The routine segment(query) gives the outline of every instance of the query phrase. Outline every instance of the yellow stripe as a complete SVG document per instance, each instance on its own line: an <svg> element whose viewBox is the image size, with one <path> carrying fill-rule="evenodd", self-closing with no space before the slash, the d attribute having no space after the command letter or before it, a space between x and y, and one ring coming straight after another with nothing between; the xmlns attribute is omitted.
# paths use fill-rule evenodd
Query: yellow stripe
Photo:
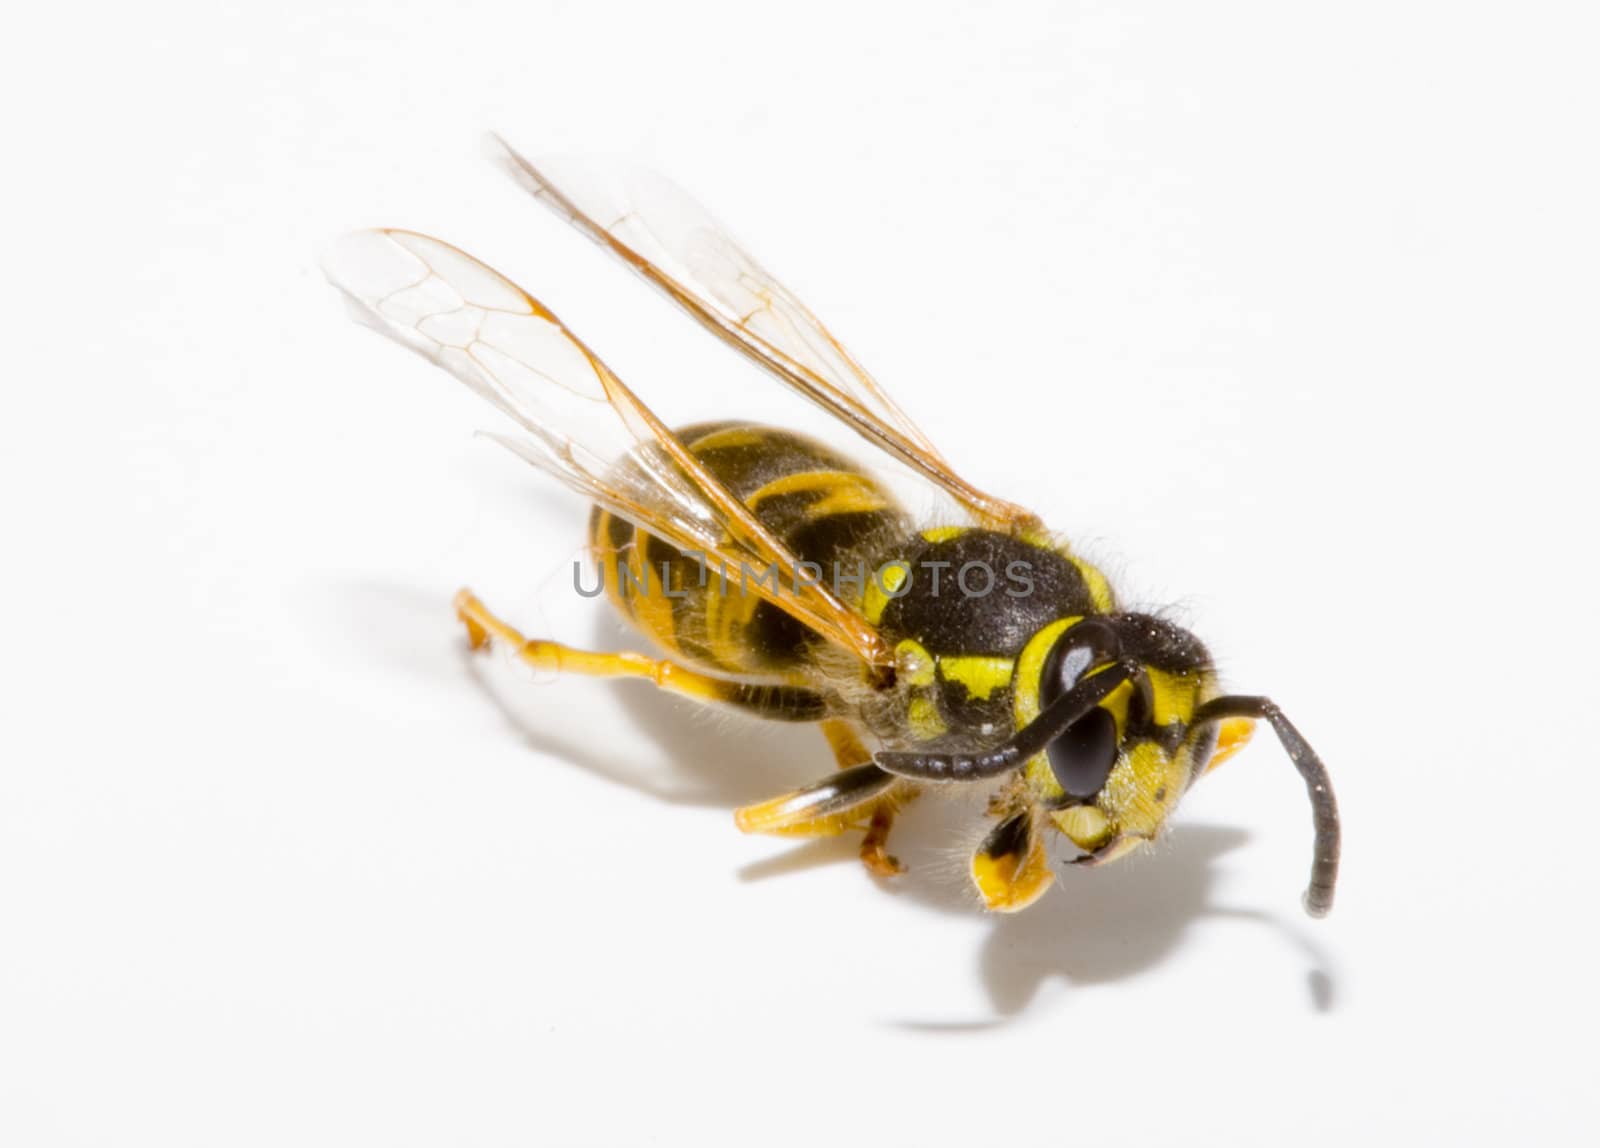
<svg viewBox="0 0 1600 1148"><path fill-rule="evenodd" d="M926 648L914 640L906 638L896 645L896 664L898 676L911 685L923 687L934 685L936 671L935 660Z"/></svg>
<svg viewBox="0 0 1600 1148"><path fill-rule="evenodd" d="M1136 691L1135 683L1130 679L1119 685L1099 703L1100 707L1110 712L1113 717L1119 742L1126 735L1129 709L1133 697Z"/></svg>
<svg viewBox="0 0 1600 1148"><path fill-rule="evenodd" d="M1067 554L1068 559L1074 564L1084 579L1093 605L1099 613L1113 613L1116 609L1115 597L1108 580L1098 569L1080 558Z"/></svg>
<svg viewBox="0 0 1600 1148"><path fill-rule="evenodd" d="M1015 691L1013 704L1015 724L1019 730L1037 718L1040 711L1040 686L1044 664L1058 637L1070 627L1081 621L1082 617L1071 617L1056 621L1042 628L1029 641L1020 655L1013 678Z"/></svg>
<svg viewBox="0 0 1600 1148"><path fill-rule="evenodd" d="M730 570L725 586L718 567L708 563L706 571L706 585L700 592L706 642L715 660L724 667L743 670L750 660L750 651L743 642L743 631L749 625L762 599L755 593L741 593L738 570Z"/></svg>
<svg viewBox="0 0 1600 1148"><path fill-rule="evenodd" d="M744 669L744 656L748 652L743 644L733 635L731 615L725 611L717 614L716 619L721 628L711 629L708 617L708 647L713 658L719 665L734 669ZM724 601L714 594L708 600L708 614L717 608L712 603Z"/></svg>
<svg viewBox="0 0 1600 1148"><path fill-rule="evenodd" d="M958 682L965 686L970 696L977 699L988 699L996 689L1010 684L1015 663L1011 658L996 656L969 655L965 656L943 656L938 659L938 673L944 680Z"/></svg>
<svg viewBox="0 0 1600 1148"><path fill-rule="evenodd" d="M948 732L948 728L935 702L929 697L914 697L908 706L907 715L913 733L919 740L932 740Z"/></svg>
<svg viewBox="0 0 1600 1148"><path fill-rule="evenodd" d="M926 529L921 532L921 536L926 542L935 543L951 540L968 532L971 528L964 526L946 526Z"/></svg>
<svg viewBox="0 0 1600 1148"><path fill-rule="evenodd" d="M1040 711L1040 688L1044 664L1059 636L1083 618L1070 616L1045 626L1032 637L1022 651L1013 674L1013 712L1016 729L1021 729L1036 719ZM1048 797L1061 797L1064 792L1049 767L1046 755L1042 753L1030 760L1026 769L1026 776L1035 789Z"/></svg>
<svg viewBox="0 0 1600 1148"><path fill-rule="evenodd" d="M678 652L672 609L672 600L665 596L661 568L647 568L645 556L649 536L636 529L629 566L636 576L637 585L630 583L627 594L634 618L647 633L670 652Z"/></svg>
<svg viewBox="0 0 1600 1148"><path fill-rule="evenodd" d="M868 573L863 605L863 612L868 621L875 625L879 623L892 595L904 584L910 572L908 563L900 560L886 565L877 571Z"/></svg>
<svg viewBox="0 0 1600 1148"><path fill-rule="evenodd" d="M806 517L812 521L833 513L868 512L885 509L888 504L882 492L872 480L861 474L836 470L811 470L783 476L764 485L743 500L751 510L756 510L762 502L774 497L832 488L832 492L807 508Z"/></svg>
<svg viewBox="0 0 1600 1148"><path fill-rule="evenodd" d="M694 453L719 449L741 447L752 447L764 445L768 439L765 434L747 427L729 427L709 433L685 445Z"/></svg>
<svg viewBox="0 0 1600 1148"><path fill-rule="evenodd" d="M1145 667L1152 691L1152 719L1157 726L1165 726L1175 722L1189 723L1197 705L1201 681L1199 675L1180 675L1150 667Z"/></svg>

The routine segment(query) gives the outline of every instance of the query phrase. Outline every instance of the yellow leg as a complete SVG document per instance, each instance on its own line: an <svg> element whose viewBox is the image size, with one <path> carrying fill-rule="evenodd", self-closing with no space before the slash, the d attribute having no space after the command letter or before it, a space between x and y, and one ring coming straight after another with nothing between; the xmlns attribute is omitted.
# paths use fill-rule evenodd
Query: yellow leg
<svg viewBox="0 0 1600 1148"><path fill-rule="evenodd" d="M850 722L839 719L829 719L820 723L820 728L834 753L838 767L842 769L867 762L872 760L872 754L864 745Z"/></svg>
<svg viewBox="0 0 1600 1148"><path fill-rule="evenodd" d="M677 663L633 652L591 652L544 640L531 640L492 613L472 592L462 589L454 602L474 650L499 642L531 666L551 672L640 679L699 702L735 705L774 719L819 721L841 772L816 785L735 811L736 823L743 832L801 836L833 836L852 828L866 830L859 854L864 865L876 875L892 876L904 868L887 850L887 840L897 810L918 795L916 785L883 774L849 722L824 718L824 699L804 686L728 680L705 674Z"/></svg>
<svg viewBox="0 0 1600 1148"><path fill-rule="evenodd" d="M583 650L550 641L525 638L519 631L493 614L471 591L463 589L455 598L456 613L465 626L471 647L477 651L497 642L514 651L520 660L542 671L599 677L640 679L701 703L733 705L775 720L815 721L823 716L826 709L823 697L807 687L780 683L740 681L715 677L675 662L629 651L603 653Z"/></svg>
<svg viewBox="0 0 1600 1148"><path fill-rule="evenodd" d="M736 811L736 823L743 832L795 836L834 836L853 829L865 829L859 855L863 864L876 876L894 876L905 869L887 850L887 840L896 812L919 793L915 785L899 779L891 779L871 765L872 757L849 722L831 718L820 723L842 773L807 787Z"/></svg>
<svg viewBox="0 0 1600 1148"><path fill-rule="evenodd" d="M912 783L898 782L864 811L866 831L860 849L860 859L870 872L878 876L892 876L904 871L904 866L887 851L887 840L898 810L917 796L918 791ZM835 754L837 764L842 769L872 760L872 754L865 748L851 723L838 719L822 722L822 730Z"/></svg>
<svg viewBox="0 0 1600 1148"><path fill-rule="evenodd" d="M1054 880L1035 812L1031 808L1024 807L1009 813L978 847L972 858L970 874L988 909L997 912L1015 912L1027 907L1046 891Z"/></svg>

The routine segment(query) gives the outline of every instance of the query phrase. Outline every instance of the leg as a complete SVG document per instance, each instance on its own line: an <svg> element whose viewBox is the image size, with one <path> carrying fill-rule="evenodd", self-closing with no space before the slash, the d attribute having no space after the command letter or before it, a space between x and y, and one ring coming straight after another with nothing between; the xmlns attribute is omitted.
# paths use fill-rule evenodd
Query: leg
<svg viewBox="0 0 1600 1148"><path fill-rule="evenodd" d="M904 871L904 866L897 858L887 852L887 839L900 803L892 793L876 803L859 851L860 859L870 872L878 876L893 876Z"/></svg>
<svg viewBox="0 0 1600 1148"><path fill-rule="evenodd" d="M840 719L829 719L820 723L820 728L834 753L838 767L843 769L871 761L873 756L860 739L850 722Z"/></svg>
<svg viewBox="0 0 1600 1148"><path fill-rule="evenodd" d="M916 787L907 782L890 788L863 813L866 818L866 831L860 848L860 858L869 871L879 876L892 876L904 871L904 866L887 851L887 841L897 811L917 795ZM837 764L842 770L872 760L872 754L865 747L849 722L838 719L831 719L821 723L822 730L835 754Z"/></svg>
<svg viewBox="0 0 1600 1148"><path fill-rule="evenodd" d="M1039 827L1039 813L1031 807L1024 806L1003 814L1003 820L986 837L974 853L970 868L971 879L991 912L1016 912L1029 906L1049 888L1054 879Z"/></svg>
<svg viewBox="0 0 1600 1148"><path fill-rule="evenodd" d="M457 594L455 606L475 651L498 641L531 666L552 672L641 679L701 703L730 705L772 720L819 721L842 771L821 783L736 811L736 823L744 832L802 836L836 835L853 828L867 829L859 855L869 870L883 877L903 870L885 848L896 810L916 795L916 787L872 766L872 757L848 722L826 718L826 699L814 690L799 685L741 681L715 677L674 662L632 652L603 653L587 651L544 640L530 640L494 614L469 590Z"/></svg>
<svg viewBox="0 0 1600 1148"><path fill-rule="evenodd" d="M887 840L897 810L917 796L917 788L878 769L850 723L836 718L821 722L822 731L833 749L840 772L815 784L736 811L736 823L743 832L795 836L834 836L853 829L866 830L859 853L863 864L876 876L891 876L903 871L901 863L886 851Z"/></svg>
<svg viewBox="0 0 1600 1148"><path fill-rule="evenodd" d="M457 614L466 627L471 647L477 651L497 641L515 652L521 660L540 670L600 677L623 677L647 680L658 687L702 703L728 705L752 711L772 720L815 721L825 716L827 706L821 694L803 686L778 683L739 681L705 674L678 663L633 652L604 653L581 650L550 641L525 639L520 632L491 613L471 591L461 590L455 600Z"/></svg>

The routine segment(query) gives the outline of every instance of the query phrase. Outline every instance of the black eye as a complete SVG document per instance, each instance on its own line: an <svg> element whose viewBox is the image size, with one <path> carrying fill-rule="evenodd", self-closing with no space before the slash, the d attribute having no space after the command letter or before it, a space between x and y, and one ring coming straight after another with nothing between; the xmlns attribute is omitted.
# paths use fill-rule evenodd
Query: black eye
<svg viewBox="0 0 1600 1148"><path fill-rule="evenodd" d="M1111 714L1102 708L1097 707L1076 722L1048 746L1047 755L1054 776L1069 797L1083 799L1094 797L1104 785L1116 761L1118 750L1118 738L1115 722Z"/></svg>
<svg viewBox="0 0 1600 1148"><path fill-rule="evenodd" d="M1112 627L1098 620L1088 619L1076 624L1058 639L1045 661L1040 682L1040 704L1046 707L1075 684L1088 668L1119 656L1120 639Z"/></svg>
<svg viewBox="0 0 1600 1148"><path fill-rule="evenodd" d="M1048 746L1047 755L1054 776L1070 798L1087 799L1099 793L1115 763L1118 751L1118 736L1115 721L1108 711L1097 707L1076 722ZM1119 655L1121 642L1114 628L1100 620L1089 619L1079 623L1063 634L1046 660L1040 683L1040 703L1044 708L1072 687L1089 669Z"/></svg>

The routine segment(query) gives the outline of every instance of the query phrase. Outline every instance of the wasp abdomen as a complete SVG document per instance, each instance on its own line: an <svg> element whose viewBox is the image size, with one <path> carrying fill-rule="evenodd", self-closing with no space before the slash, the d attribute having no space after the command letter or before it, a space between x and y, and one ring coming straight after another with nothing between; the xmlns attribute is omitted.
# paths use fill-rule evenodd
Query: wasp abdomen
<svg viewBox="0 0 1600 1148"><path fill-rule="evenodd" d="M777 428L723 420L678 429L678 439L798 557L823 584L837 588L844 599L858 598L871 577L870 555L880 551L886 540L904 539L910 531L904 513L883 486L847 457L805 436ZM774 673L805 665L816 638L804 624L758 596L751 583L780 577L775 570L708 570L704 562L597 506L590 522L591 543L608 597L620 611L665 648L707 668L729 673Z"/></svg>

